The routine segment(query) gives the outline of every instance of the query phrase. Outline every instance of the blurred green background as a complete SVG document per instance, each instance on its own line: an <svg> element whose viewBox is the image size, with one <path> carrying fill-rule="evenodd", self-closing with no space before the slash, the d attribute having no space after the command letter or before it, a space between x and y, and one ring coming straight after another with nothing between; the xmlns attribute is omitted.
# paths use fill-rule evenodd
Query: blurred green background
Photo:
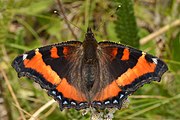
<svg viewBox="0 0 180 120"><path fill-rule="evenodd" d="M107 40L127 44L157 56L164 60L169 65L169 70L163 77L160 83L155 82L145 85L141 88L133 95L129 97L130 104L127 108L117 111L114 115L114 120L125 119L152 119L165 120L180 119L180 28L180 0L118 0L114 1L106 0L63 0L61 8L63 8L68 21L69 22L66 23L59 5L57 0L0 0L0 120L22 120L19 110L24 114L24 119L29 119L33 113L37 111L42 106L52 99L39 86L31 80L24 78L19 79L15 71L11 66L12 60L18 55L26 51L37 48L41 46L64 41L77 39L82 41L88 26L92 27L94 33L98 41ZM61 112L58 107L57 103L55 103L40 113L37 119L42 120L58 120L79 119L84 120L90 118L90 114L82 116L80 112L72 109ZM154 32L164 29L163 27L168 25L174 22L173 27L168 28L160 34L144 42L145 37L152 34ZM75 35L72 35L72 33L67 25L67 23L70 25ZM17 102L21 105L19 109L18 108Z"/></svg>

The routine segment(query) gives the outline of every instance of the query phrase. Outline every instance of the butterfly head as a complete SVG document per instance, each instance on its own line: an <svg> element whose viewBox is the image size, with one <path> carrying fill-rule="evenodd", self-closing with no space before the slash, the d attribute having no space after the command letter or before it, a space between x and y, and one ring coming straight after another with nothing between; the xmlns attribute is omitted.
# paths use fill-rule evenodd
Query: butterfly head
<svg viewBox="0 0 180 120"><path fill-rule="evenodd" d="M89 42L93 43L97 43L97 42L91 29L91 28L88 27L87 29L87 33L86 33L84 42L88 41L89 44Z"/></svg>
<svg viewBox="0 0 180 120"><path fill-rule="evenodd" d="M88 28L87 31L86 36L85 34L85 38L83 42L84 56L85 61L94 61L96 58L96 52L98 44L98 42L97 42L91 29L92 28Z"/></svg>
<svg viewBox="0 0 180 120"><path fill-rule="evenodd" d="M86 35L89 35L94 36L90 27L89 28L88 26Z"/></svg>

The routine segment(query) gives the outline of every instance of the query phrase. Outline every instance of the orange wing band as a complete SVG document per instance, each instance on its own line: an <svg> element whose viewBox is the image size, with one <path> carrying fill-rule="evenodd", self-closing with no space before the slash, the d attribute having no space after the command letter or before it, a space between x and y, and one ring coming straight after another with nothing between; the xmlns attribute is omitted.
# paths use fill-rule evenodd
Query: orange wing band
<svg viewBox="0 0 180 120"><path fill-rule="evenodd" d="M119 77L118 78L116 81L119 86L123 86L131 84L135 79L145 74L152 72L154 72L156 67L156 64L148 62L145 58L145 55L142 55L138 60L137 64L132 69L130 68L123 74Z"/></svg>
<svg viewBox="0 0 180 120"><path fill-rule="evenodd" d="M103 101L109 98L111 98L117 96L118 94L121 90L118 86L116 82L114 80L112 83L107 86L99 93L98 92L94 99L94 101Z"/></svg>
<svg viewBox="0 0 180 120"><path fill-rule="evenodd" d="M71 99L77 101L81 102L86 101L86 99L83 93L79 92L76 88L70 85L64 77L61 82L57 87L56 90L57 88L58 92L61 92L65 98Z"/></svg>
<svg viewBox="0 0 180 120"><path fill-rule="evenodd" d="M53 71L49 65L47 65L43 62L42 55L42 54L37 51L34 53L36 54L33 58L29 60L30 59L26 59L25 58L24 63L25 68L30 68L36 71L42 75L46 80L54 85L55 85L59 84L61 80L60 78L55 71Z"/></svg>

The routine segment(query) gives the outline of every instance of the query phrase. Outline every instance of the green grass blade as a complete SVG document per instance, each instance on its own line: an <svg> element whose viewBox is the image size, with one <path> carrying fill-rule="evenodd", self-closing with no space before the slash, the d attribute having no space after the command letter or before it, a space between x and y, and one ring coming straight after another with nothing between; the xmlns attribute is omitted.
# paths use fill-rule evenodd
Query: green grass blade
<svg viewBox="0 0 180 120"><path fill-rule="evenodd" d="M132 0L116 0L119 5L120 5L116 13L117 15L117 20L115 22L116 26L115 27L117 35L120 40L119 41L124 44L125 44L138 48L139 46L139 42L138 31L135 18L134 14L133 5L133 4Z"/></svg>

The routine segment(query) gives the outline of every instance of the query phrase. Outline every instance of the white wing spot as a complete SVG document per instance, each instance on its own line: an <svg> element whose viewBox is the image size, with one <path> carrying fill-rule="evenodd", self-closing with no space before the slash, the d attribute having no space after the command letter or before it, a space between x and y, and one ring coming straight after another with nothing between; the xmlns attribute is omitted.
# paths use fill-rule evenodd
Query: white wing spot
<svg viewBox="0 0 180 120"><path fill-rule="evenodd" d="M146 53L144 52L142 52L142 55L146 55Z"/></svg>
<svg viewBox="0 0 180 120"><path fill-rule="evenodd" d="M52 94L55 95L56 95L56 91L52 91Z"/></svg>
<svg viewBox="0 0 180 120"><path fill-rule="evenodd" d="M119 98L120 98L120 99L124 97L124 95L122 93Z"/></svg>
<svg viewBox="0 0 180 120"><path fill-rule="evenodd" d="M25 60L27 58L28 54L23 54L23 60Z"/></svg>
<svg viewBox="0 0 180 120"><path fill-rule="evenodd" d="M72 105L76 105L76 103L72 101L71 103Z"/></svg>
<svg viewBox="0 0 180 120"><path fill-rule="evenodd" d="M35 49L36 52L40 52L39 51L38 47L37 49Z"/></svg>
<svg viewBox="0 0 180 120"><path fill-rule="evenodd" d="M116 100L113 101L114 104L119 102Z"/></svg>
<svg viewBox="0 0 180 120"><path fill-rule="evenodd" d="M84 103L80 103L79 106L85 105L84 104Z"/></svg>
<svg viewBox="0 0 180 120"><path fill-rule="evenodd" d="M69 103L66 101L63 102L64 106L65 105Z"/></svg>
<svg viewBox="0 0 180 120"><path fill-rule="evenodd" d="M109 104L110 102L111 101L107 101L103 104Z"/></svg>
<svg viewBox="0 0 180 120"><path fill-rule="evenodd" d="M156 65L158 62L157 58L152 58L153 61Z"/></svg>
<svg viewBox="0 0 180 120"><path fill-rule="evenodd" d="M61 95L59 95L56 97L60 100L62 100L62 99Z"/></svg>
<svg viewBox="0 0 180 120"><path fill-rule="evenodd" d="M96 102L96 104L101 105L101 103L100 102Z"/></svg>

